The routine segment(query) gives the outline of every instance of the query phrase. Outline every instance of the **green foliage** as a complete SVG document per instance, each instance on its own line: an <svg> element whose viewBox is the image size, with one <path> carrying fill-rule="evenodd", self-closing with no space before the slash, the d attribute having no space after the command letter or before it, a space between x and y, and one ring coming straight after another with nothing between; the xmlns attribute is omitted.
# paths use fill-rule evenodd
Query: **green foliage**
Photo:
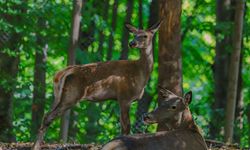
<svg viewBox="0 0 250 150"><path fill-rule="evenodd" d="M33 1L24 2L19 0L11 1L0 0L0 14L3 13L20 18L12 23L0 18L0 31L11 33L15 32L21 35L21 40L17 43L12 43L19 46L19 52L20 60L18 76L15 82L16 87L14 95L13 110L13 124L16 140L25 142L30 141L31 109L33 85L34 63L34 54L37 49L36 42L37 34L41 34L48 45L48 51L46 81L47 85L46 90L46 113L53 101L53 77L56 72L66 66L71 20L72 6L72 2L67 0L58 0L33 2ZM194 99L191 105L191 109L198 124L203 130L206 137L209 137L209 124L213 119L211 114L214 113L211 106L214 100L214 84L212 68L214 62L215 50L215 1L209 0L201 1L183 0L182 23L182 30L184 35L182 40L183 82L184 91L192 90L194 94ZM114 4L114 0L109 1L110 10L104 10L109 16L107 20L103 20L103 2L92 0L85 2L82 13L81 34L80 46L76 52L78 64L85 64L101 60L105 62L107 53L108 38L110 34L114 34L113 61L119 58L121 50L121 43L126 7L126 0L119 0L118 10L117 27L115 31L111 30L112 12L111 6ZM88 143L91 142L103 143L115 137L120 134L119 113L118 103L112 101L108 101L104 103L91 103L87 102L81 103L74 107L73 112L74 122L70 129L76 133L68 138L72 142ZM246 11L244 27L244 35L243 50L244 54L242 76L243 74L243 90L244 106L250 105L250 81L249 77L250 71L250 43L249 38L250 28L250 12ZM151 80L146 89L153 98L150 109L151 111L156 107L157 103L158 63L158 38L155 45L155 59L154 70L151 76ZM60 122L58 119L51 125L44 139L49 142L58 142ZM249 134L250 126L246 118L245 109L243 117L244 121L241 140L241 146L248 146ZM146 29L149 15L149 5L152 0L143 0L143 19L144 27ZM104 55L101 59L97 51L99 44L100 32L104 33L105 38L103 49ZM132 23L138 26L138 2L136 1L133 10ZM131 49L129 53L129 59L137 59L140 52L136 49ZM131 115L132 125L135 121L135 115L137 103L133 103L131 109ZM8 87L6 80L12 80L1 73L0 85ZM46 27L42 29L36 25L40 18L46 21ZM222 24L218 27L226 32L230 30L231 26L227 24ZM9 49L4 49L4 53L15 56L18 55ZM157 126L153 125L148 127L149 132L154 132ZM247 7L250 8L250 2L247 0ZM222 139L222 135L217 139Z"/></svg>

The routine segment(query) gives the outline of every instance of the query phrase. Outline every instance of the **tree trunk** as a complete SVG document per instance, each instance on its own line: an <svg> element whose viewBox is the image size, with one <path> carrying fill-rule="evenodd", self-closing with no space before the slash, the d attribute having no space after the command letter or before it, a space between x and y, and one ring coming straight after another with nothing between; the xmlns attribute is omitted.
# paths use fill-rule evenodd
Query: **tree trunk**
<svg viewBox="0 0 250 150"><path fill-rule="evenodd" d="M228 83L228 73L229 57L230 53L228 49L232 49L232 35L228 33L229 28L225 28L230 26L230 25L233 21L233 17L231 17L233 13L231 8L231 0L217 0L216 5L216 52L214 68L215 91L215 101L213 105L213 109L215 110L213 114L213 121L211 122L211 126L210 135L212 139L216 138L219 134L223 126L224 111L225 109L227 90L226 88ZM223 35L224 39L221 39L221 35Z"/></svg>
<svg viewBox="0 0 250 150"><path fill-rule="evenodd" d="M138 4L139 2L139 8L138 11L139 9L138 13L139 23L139 28L142 29L143 27L143 2L142 1L144 0L139 0Z"/></svg>
<svg viewBox="0 0 250 150"><path fill-rule="evenodd" d="M112 18L111 29L111 33L109 37L108 49L107 56L107 60L111 60L112 58L112 53L114 48L113 44L114 46L114 40L113 42L114 38L114 33L116 28L117 20L117 14L118 0L114 0L114 2L112 10Z"/></svg>
<svg viewBox="0 0 250 150"><path fill-rule="evenodd" d="M122 45L122 50L120 58L121 60L128 59L129 47L128 48L129 38L129 33L126 27L125 28L125 24L124 23L123 30ZM127 0L127 5L126 14L125 23L130 23L131 21L132 14L133 8L133 2L134 4L133 0Z"/></svg>
<svg viewBox="0 0 250 150"><path fill-rule="evenodd" d="M143 114L148 112L149 107L152 100L152 96L145 90L145 92L141 100L138 101L138 103L136 115L136 121L133 128L134 128L133 134L134 133L140 133L144 132L144 128L141 127L143 127L141 118ZM148 28L157 22L159 17L158 12L159 5L158 4L158 0L155 0L151 2L150 7L150 14L148 24ZM154 36L153 43L153 50L155 46L154 45L155 41L155 37ZM139 23L139 26L142 26L141 23ZM151 78L148 82L149 83L151 82ZM144 13L138 13L142 15Z"/></svg>
<svg viewBox="0 0 250 150"><path fill-rule="evenodd" d="M4 13L0 14L0 17L2 21L12 25L14 27L8 27L11 29L7 32L1 29L0 30L0 82L0 137L0 142L11 142L15 141L15 137L12 130L13 126L12 125L12 109L13 109L12 105L14 97L13 93L16 87L16 79L18 71L19 59L19 43L21 39L21 34L16 32L15 29L16 25L23 21L20 14L24 13L26 7L26 3L19 3L21 4L13 3L10 4L6 2L1 7L5 10L15 10L19 12L18 14L12 14ZM11 54L3 50L8 48L11 52Z"/></svg>
<svg viewBox="0 0 250 150"><path fill-rule="evenodd" d="M44 37L39 33L37 33L37 49L35 55L35 59L34 78L34 84L33 82L34 87L33 96L32 109L32 113L31 132L31 140L32 142L35 138L39 128L41 124L42 118L44 114L44 109L46 94L46 68L47 50L48 46L45 41ZM42 29L45 28L46 25L44 20L40 17L38 20L38 25L36 26L41 27L38 29Z"/></svg>
<svg viewBox="0 0 250 150"><path fill-rule="evenodd" d="M148 112L149 107L152 99L153 98L149 93L145 91L143 96L141 100L138 101L137 109L136 114L136 121L133 127L133 131L131 132L136 133L142 133L146 132L144 130L144 125L142 119L142 115Z"/></svg>
<svg viewBox="0 0 250 150"><path fill-rule="evenodd" d="M236 104L237 88L238 79L239 67L240 56L241 48L242 32L243 28L243 24L244 4L245 4L244 0L239 0L237 1L236 2L236 10L234 23L233 40L233 50L231 55L230 62L229 71L230 73L228 77L229 81L228 83L227 96L226 115L225 134L225 141L231 144L233 136L234 121Z"/></svg>
<svg viewBox="0 0 250 150"><path fill-rule="evenodd" d="M244 119L243 121L244 107L244 102L243 97L244 97L242 89L243 85L243 80L242 76L243 64L244 53L245 52L241 51L240 58L239 70L238 77L237 93L236 104L236 111L235 115L236 121L236 127L235 129L236 131L234 135L235 140L237 143L241 143L241 141L243 125ZM244 21L246 18L246 1L245 3L244 16ZM241 42L242 48L243 50L243 36Z"/></svg>
<svg viewBox="0 0 250 150"><path fill-rule="evenodd" d="M193 27L192 23L194 18L196 17L197 11L200 5L202 5L203 0L197 0L194 2L195 4L193 8L194 11L191 13L190 13L189 17L188 15L184 24L186 25L182 27L183 31L182 29L181 38L181 43L183 42L186 37L186 36L188 32L188 31L193 29Z"/></svg>
<svg viewBox="0 0 250 150"><path fill-rule="evenodd" d="M181 45L180 20L181 14L181 0L161 0L159 1L160 11L160 17L163 21L159 31L159 85L170 90L177 95L182 96L182 70L181 53L180 49ZM165 130L167 130L167 127L163 124L159 124L158 129L158 131ZM161 103L160 98L158 101L160 106Z"/></svg>
<svg viewBox="0 0 250 150"><path fill-rule="evenodd" d="M246 112L248 125L250 124L250 103L249 103L246 108ZM250 139L248 136L248 145L250 145ZM250 130L248 130L249 135L248 133L249 136L250 134Z"/></svg>
<svg viewBox="0 0 250 150"><path fill-rule="evenodd" d="M5 45L0 45L0 78L3 84L1 84L0 89L0 141L3 142L11 142L15 140L13 135L12 128L12 111L13 107L12 106L13 98L13 94L15 87L16 83L16 79L18 71L19 58L18 49L18 45L12 43L17 43L20 39L20 35L19 35L15 33L7 36L12 36L6 41L4 41ZM9 48L12 52L15 52L15 56L11 56L5 52L3 52L4 47L5 48Z"/></svg>
<svg viewBox="0 0 250 150"><path fill-rule="evenodd" d="M102 60L103 58L103 45L105 38L104 34L103 29L100 29L99 36L99 40L98 53L100 54L98 58L100 59L98 60ZM102 8L105 8L101 10L103 10L102 12L103 16L101 17L103 17L103 21L106 21L107 22L108 17L109 1L110 0L106 0L102 3L104 3L104 7Z"/></svg>
<svg viewBox="0 0 250 150"><path fill-rule="evenodd" d="M234 138L237 143L240 143L242 130L243 128L243 120L244 106L242 86L243 81L242 78L242 74L243 53L241 50L240 59L239 69L238 76L237 91L236 102L235 119L235 125L236 123L235 130Z"/></svg>
<svg viewBox="0 0 250 150"><path fill-rule="evenodd" d="M70 65L74 65L75 63L75 51L78 45L79 35L80 24L81 18L81 11L83 3L83 0L74 0L73 3L72 24L71 22L71 32L69 45L68 54L68 60L67 64ZM68 131L70 116L70 110L67 110L63 115L61 121L60 138L63 142L66 142L67 140L68 135Z"/></svg>

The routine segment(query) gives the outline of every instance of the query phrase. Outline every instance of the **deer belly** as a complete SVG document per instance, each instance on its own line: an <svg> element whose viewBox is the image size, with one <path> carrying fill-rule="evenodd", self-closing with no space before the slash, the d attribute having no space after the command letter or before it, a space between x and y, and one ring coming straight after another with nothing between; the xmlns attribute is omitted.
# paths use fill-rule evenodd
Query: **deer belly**
<svg viewBox="0 0 250 150"><path fill-rule="evenodd" d="M86 88L85 89L85 93L83 99L86 99L92 101L97 101L111 99L115 98L115 94L114 90L113 90L110 88L103 88L100 86L91 86Z"/></svg>

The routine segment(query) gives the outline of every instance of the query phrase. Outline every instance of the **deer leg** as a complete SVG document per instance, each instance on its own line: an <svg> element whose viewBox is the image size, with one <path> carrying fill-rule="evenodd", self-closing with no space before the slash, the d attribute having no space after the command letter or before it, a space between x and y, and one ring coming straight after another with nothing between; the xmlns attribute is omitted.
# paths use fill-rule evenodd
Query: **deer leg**
<svg viewBox="0 0 250 150"><path fill-rule="evenodd" d="M128 135L130 132L130 125L129 110L130 106L127 104L123 103L119 103L120 107L120 119L121 127L121 131L123 135Z"/></svg>
<svg viewBox="0 0 250 150"><path fill-rule="evenodd" d="M67 106L63 105L59 104L59 105L46 114L43 119L41 126L38 132L37 138L33 146L32 145L32 150L39 150L41 149L40 146L43 140L43 137L47 129L52 122L65 111L72 106L70 105L65 105Z"/></svg>
<svg viewBox="0 0 250 150"><path fill-rule="evenodd" d="M43 140L43 136L44 136L46 130L55 118L62 114L63 110L61 109L59 108L61 107L56 107L56 108L46 114L43 119L42 122L40 129L39 128L37 138L36 140L33 146L32 145L32 150L40 150L40 144L41 144Z"/></svg>

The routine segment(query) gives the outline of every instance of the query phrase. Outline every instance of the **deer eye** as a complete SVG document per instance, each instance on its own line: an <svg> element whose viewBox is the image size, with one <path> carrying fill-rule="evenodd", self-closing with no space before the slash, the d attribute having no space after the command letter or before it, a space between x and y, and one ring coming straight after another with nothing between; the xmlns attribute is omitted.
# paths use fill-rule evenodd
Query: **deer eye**
<svg viewBox="0 0 250 150"><path fill-rule="evenodd" d="M176 109L176 106L171 106L172 109Z"/></svg>

